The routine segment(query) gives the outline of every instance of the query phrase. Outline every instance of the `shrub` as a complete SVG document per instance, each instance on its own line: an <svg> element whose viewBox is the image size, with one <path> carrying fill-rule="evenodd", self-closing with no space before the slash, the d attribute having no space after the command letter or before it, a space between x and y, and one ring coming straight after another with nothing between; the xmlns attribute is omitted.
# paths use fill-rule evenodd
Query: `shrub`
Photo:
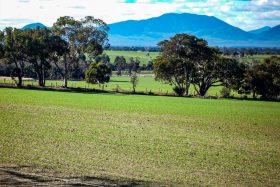
<svg viewBox="0 0 280 187"><path fill-rule="evenodd" d="M221 96L226 98L230 97L231 89L226 87L223 87L221 91L220 92Z"/></svg>
<svg viewBox="0 0 280 187"><path fill-rule="evenodd" d="M177 86L176 85L173 89L176 94L180 96L184 96L183 95L185 91L185 88Z"/></svg>

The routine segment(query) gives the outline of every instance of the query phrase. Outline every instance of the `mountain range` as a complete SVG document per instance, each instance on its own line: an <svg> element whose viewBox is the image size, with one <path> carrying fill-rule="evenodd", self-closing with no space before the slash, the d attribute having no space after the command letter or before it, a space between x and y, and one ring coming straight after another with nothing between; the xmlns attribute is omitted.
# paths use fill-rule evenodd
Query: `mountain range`
<svg viewBox="0 0 280 187"><path fill-rule="evenodd" d="M237 27L235 27L213 16L200 15L185 13L179 14L173 13L169 13L161 16L142 20L129 20L107 25L111 28L108 33L111 46L155 46L161 40L170 38L172 36L178 33L186 33L194 35L200 38L206 39L211 46L244 47L280 47L280 25L273 27L265 27L247 32ZM22 29L40 26L47 27L38 23L33 23L22 28Z"/></svg>

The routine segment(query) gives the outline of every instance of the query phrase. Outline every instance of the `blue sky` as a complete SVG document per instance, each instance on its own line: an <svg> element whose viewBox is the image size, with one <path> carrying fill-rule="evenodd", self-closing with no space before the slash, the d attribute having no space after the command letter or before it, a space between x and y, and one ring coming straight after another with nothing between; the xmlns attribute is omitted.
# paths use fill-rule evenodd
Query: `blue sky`
<svg viewBox="0 0 280 187"><path fill-rule="evenodd" d="M176 13L193 13L214 16L242 29L247 30L255 29L265 26L274 26L280 24L280 0L0 0L0 30L8 26L17 27L21 27L27 24L35 22L40 22L50 27L55 22L58 17L67 15L79 18L89 15L102 19L107 23L112 23L132 19L136 20L159 16L165 13L175 12Z"/></svg>

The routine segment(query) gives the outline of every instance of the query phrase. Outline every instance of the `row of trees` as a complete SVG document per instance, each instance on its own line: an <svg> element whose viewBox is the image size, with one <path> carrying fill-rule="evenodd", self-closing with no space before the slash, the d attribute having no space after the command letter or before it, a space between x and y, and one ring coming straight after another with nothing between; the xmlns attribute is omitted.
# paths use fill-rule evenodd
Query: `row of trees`
<svg viewBox="0 0 280 187"><path fill-rule="evenodd" d="M222 53L223 55L230 56L237 56L241 57L253 55L265 55L263 54L270 55L280 55L280 49L278 48L265 48L259 47L251 48L253 47L247 48L241 48L223 47L217 47ZM152 52L158 52L161 50L160 47L148 47L134 46L128 47L130 46L113 46L112 45L111 50L131 51L135 51Z"/></svg>
<svg viewBox="0 0 280 187"><path fill-rule="evenodd" d="M22 78L24 74L25 67L28 66L35 72L40 86L44 86L47 74L52 67L63 79L63 86L67 88L67 82L69 78L69 73L70 69L74 69L82 63L88 68L90 61L103 52L103 48L108 47L108 39L107 32L109 28L102 20L89 16L85 17L84 19L76 20L71 17L66 16L64 17L60 17L54 24L51 30L44 28L40 28L21 30L13 28L7 28L2 32L0 32L0 58L8 64L13 64L13 76L17 77L17 85L22 87Z"/></svg>
<svg viewBox="0 0 280 187"><path fill-rule="evenodd" d="M277 97L280 93L280 57L273 57L267 60L263 63L255 64L250 66L240 62L235 59L224 56L218 49L209 47L207 42L194 36L183 34L177 34L169 40L164 40L158 44L162 52L160 56L155 60L154 67L155 79L175 86L174 90L180 95L189 95L188 91L191 84L193 85L198 95L205 96L210 87L221 86L236 90L240 93L245 93L247 94L252 92L254 97L258 94L265 98Z"/></svg>

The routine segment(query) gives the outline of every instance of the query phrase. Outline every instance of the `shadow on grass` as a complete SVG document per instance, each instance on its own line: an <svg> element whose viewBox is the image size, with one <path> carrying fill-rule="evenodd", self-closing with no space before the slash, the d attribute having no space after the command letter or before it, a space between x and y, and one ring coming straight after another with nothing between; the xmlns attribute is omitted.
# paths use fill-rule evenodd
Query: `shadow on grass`
<svg viewBox="0 0 280 187"><path fill-rule="evenodd" d="M110 80L110 82L114 82L115 83L121 82L121 83L125 82L126 83L131 81L123 80Z"/></svg>
<svg viewBox="0 0 280 187"><path fill-rule="evenodd" d="M26 173L20 171L21 167L0 167L0 186L90 186L94 187L99 186L111 186L124 187L145 186L149 186L153 185L149 182L136 180L124 179L113 179L108 177L86 176L79 176L63 177L49 176Z"/></svg>
<svg viewBox="0 0 280 187"><path fill-rule="evenodd" d="M6 84L0 83L0 88L12 88L16 89L37 90L47 91L66 92L80 93L91 94L113 94L134 95L161 96L172 97L181 97L173 93L168 93L170 94L165 93L147 92L138 92L134 93L130 91L125 91L123 90L119 91L109 90L105 90L90 88L79 88L81 87L76 88L70 87L66 88L60 87L46 87L48 86L43 87L30 85L19 87L16 86L11 84ZM217 99L238 100L245 100L262 101L266 101L279 102L280 98L274 99L251 98L247 98L233 97L226 98L215 96L196 96L191 95L187 96L181 96L182 99L183 98L191 98L212 99Z"/></svg>

